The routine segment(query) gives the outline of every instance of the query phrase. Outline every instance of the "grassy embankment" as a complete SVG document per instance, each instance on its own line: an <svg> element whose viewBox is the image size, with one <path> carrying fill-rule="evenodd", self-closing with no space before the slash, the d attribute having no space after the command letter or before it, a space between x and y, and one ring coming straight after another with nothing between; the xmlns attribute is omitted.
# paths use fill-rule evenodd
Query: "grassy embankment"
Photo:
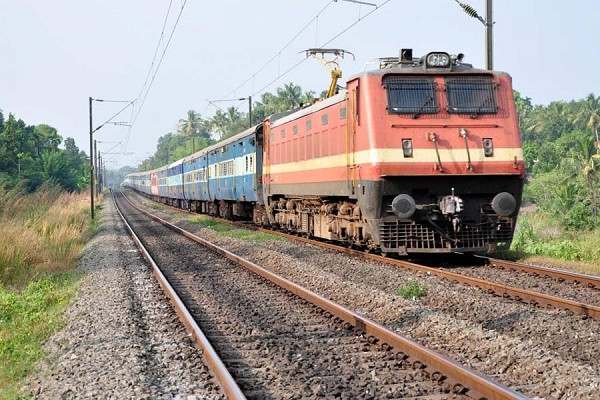
<svg viewBox="0 0 600 400"><path fill-rule="evenodd" d="M275 241L283 239L276 235L237 227L226 222L218 220L210 216L196 214L198 215L189 215L187 219L194 224L214 231L218 234L224 236L238 239L252 241L258 243L263 243L269 241ZM148 208L156 210L166 210L173 209L168 206L155 203L147 203Z"/></svg>
<svg viewBox="0 0 600 400"><path fill-rule="evenodd" d="M11 399L19 396L19 388L24 378L34 369L35 363L43 354L42 343L63 326L62 313L76 291L77 278L73 270L77 263L80 249L89 237L94 227L90 224L87 195L62 193L57 189L45 187L32 194L25 194L17 190L7 191L0 188L0 399Z"/></svg>
<svg viewBox="0 0 600 400"><path fill-rule="evenodd" d="M600 232L598 228L590 230L568 230L560 227L559 223L552 216L539 209L532 212L520 213L517 228L510 252L503 254L526 262L548 264L570 269L581 273L600 274Z"/></svg>

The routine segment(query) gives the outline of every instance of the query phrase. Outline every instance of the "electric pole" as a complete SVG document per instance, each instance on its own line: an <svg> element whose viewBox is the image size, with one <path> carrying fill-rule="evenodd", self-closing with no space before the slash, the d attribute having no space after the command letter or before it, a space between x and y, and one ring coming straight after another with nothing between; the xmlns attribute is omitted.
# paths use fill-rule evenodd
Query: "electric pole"
<svg viewBox="0 0 600 400"><path fill-rule="evenodd" d="M95 191L96 201L98 198L98 191L97 187L98 179L98 164L97 145L96 140L94 140L94 159L95 163L94 166L95 178L94 193Z"/></svg>
<svg viewBox="0 0 600 400"><path fill-rule="evenodd" d="M493 70L493 11L492 0L486 0L486 62L488 70Z"/></svg>
<svg viewBox="0 0 600 400"><path fill-rule="evenodd" d="M91 207L91 217L92 221L95 217L94 208L94 176L93 141L93 133L92 110L92 97L89 97L89 123L90 145L90 167L89 165L90 173L90 187L91 203L90 201Z"/></svg>
<svg viewBox="0 0 600 400"><path fill-rule="evenodd" d="M249 108L249 128L252 127L252 96L248 96Z"/></svg>

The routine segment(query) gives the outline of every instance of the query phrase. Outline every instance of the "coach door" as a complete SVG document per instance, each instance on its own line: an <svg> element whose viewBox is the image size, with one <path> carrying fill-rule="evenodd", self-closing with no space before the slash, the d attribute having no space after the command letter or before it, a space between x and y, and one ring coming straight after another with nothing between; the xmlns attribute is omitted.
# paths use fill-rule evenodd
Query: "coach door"
<svg viewBox="0 0 600 400"><path fill-rule="evenodd" d="M205 199L209 199L210 198L209 185L209 176L208 157L208 153L205 157L202 176L202 183L201 183L204 196L203 198Z"/></svg>

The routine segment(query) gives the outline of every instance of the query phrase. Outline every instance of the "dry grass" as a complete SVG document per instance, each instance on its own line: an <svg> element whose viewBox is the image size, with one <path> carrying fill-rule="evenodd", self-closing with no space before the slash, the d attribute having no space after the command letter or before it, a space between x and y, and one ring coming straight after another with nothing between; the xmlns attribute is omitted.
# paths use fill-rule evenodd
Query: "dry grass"
<svg viewBox="0 0 600 400"><path fill-rule="evenodd" d="M71 270L77 260L79 250L87 238L90 226L87 195L78 193L64 193L55 188L45 187L32 194L24 194L18 190L8 191L0 189L0 284L24 286L30 279L49 273Z"/></svg>
<svg viewBox="0 0 600 400"><path fill-rule="evenodd" d="M0 399L16 399L24 397L19 390L23 378L35 369L35 363L43 354L42 343L63 325L62 314L76 290L76 275L71 272L77 265L80 250L94 228L89 219L89 199L86 194L66 193L51 187L44 187L34 193L27 194L20 190L6 191L0 187Z"/></svg>

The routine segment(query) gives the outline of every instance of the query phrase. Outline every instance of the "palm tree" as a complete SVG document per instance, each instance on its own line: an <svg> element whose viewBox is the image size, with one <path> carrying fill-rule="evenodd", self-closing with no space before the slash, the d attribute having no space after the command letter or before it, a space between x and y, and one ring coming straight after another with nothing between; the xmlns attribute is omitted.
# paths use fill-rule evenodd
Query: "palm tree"
<svg viewBox="0 0 600 400"><path fill-rule="evenodd" d="M277 88L277 95L282 101L285 105L287 109L292 109L299 106L302 95L302 90L300 86L291 83L285 84L283 88Z"/></svg>
<svg viewBox="0 0 600 400"><path fill-rule="evenodd" d="M583 178L589 191L590 201L592 205L592 212L595 217L597 215L599 206L597 203L598 197L596 191L596 184L600 175L600 156L595 148L593 138L586 135L577 138L574 149L574 170L570 175L562 184L570 184L570 181L578 176Z"/></svg>
<svg viewBox="0 0 600 400"><path fill-rule="evenodd" d="M575 122L585 122L587 126L591 128L593 133L595 137L596 142L600 141L598 133L598 130L600 126L600 97L595 97L593 93L590 93L585 99L583 103L583 108L576 116Z"/></svg>
<svg viewBox="0 0 600 400"><path fill-rule="evenodd" d="M234 107L229 107L227 110L226 118L229 125L235 124L236 123L240 121L241 117L241 113Z"/></svg>
<svg viewBox="0 0 600 400"><path fill-rule="evenodd" d="M193 110L189 110L187 113L187 119L179 119L178 124L179 132L187 137L198 134L202 120L200 116L197 112Z"/></svg>
<svg viewBox="0 0 600 400"><path fill-rule="evenodd" d="M300 103L303 105L308 105L312 104L312 103L315 98L316 92L314 91L307 91L301 96L300 101Z"/></svg>
<svg viewBox="0 0 600 400"><path fill-rule="evenodd" d="M226 132L227 124L228 124L227 115L220 110L217 110L214 116L210 119L210 124L212 128L219 136L219 141Z"/></svg>

